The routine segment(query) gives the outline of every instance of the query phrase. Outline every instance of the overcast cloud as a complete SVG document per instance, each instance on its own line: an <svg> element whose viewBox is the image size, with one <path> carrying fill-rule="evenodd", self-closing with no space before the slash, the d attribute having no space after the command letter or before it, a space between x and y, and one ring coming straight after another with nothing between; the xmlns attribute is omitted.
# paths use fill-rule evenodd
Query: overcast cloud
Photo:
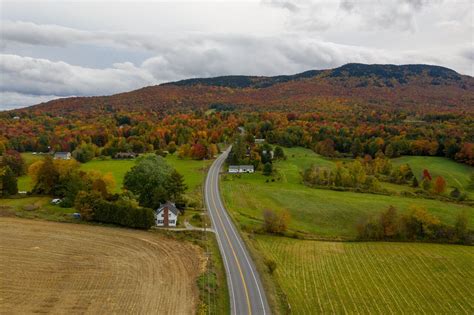
<svg viewBox="0 0 474 315"><path fill-rule="evenodd" d="M333 68L349 62L376 63L425 63L446 66L464 74L473 75L473 5L471 1L412 0L392 1L385 0L359 1L350 0L330 1L305 1L266 0L262 1L234 2L122 2L111 6L111 2L42 2L41 6L34 2L2 2L0 58L0 110L30 105L58 97L100 95L106 95L170 81L193 77L204 77L234 74L271 75L295 73L311 69Z"/></svg>

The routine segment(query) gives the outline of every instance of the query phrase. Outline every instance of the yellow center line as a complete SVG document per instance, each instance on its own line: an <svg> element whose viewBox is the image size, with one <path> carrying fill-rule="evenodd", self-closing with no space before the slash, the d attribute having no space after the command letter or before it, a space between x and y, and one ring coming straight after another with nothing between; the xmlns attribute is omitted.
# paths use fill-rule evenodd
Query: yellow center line
<svg viewBox="0 0 474 315"><path fill-rule="evenodd" d="M231 249L238 268L243 285L247 303L249 315L253 314L252 313L251 310L250 301L248 293L248 289L244 278L242 270L235 251L233 247L221 217L213 194L211 188L211 199L216 211L218 217L229 245ZM214 179L214 174L212 174L212 178L210 179Z"/></svg>

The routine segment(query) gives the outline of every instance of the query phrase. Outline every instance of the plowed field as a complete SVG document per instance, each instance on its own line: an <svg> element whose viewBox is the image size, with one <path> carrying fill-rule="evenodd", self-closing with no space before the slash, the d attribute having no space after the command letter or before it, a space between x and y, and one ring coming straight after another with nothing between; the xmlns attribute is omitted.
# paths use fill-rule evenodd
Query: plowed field
<svg viewBox="0 0 474 315"><path fill-rule="evenodd" d="M195 280L203 270L204 266L203 254L198 247L187 243L169 239L155 233L123 229L73 224L67 224L0 217L0 313L86 313L101 314L120 313L191 314L195 313L198 300L198 292Z"/></svg>

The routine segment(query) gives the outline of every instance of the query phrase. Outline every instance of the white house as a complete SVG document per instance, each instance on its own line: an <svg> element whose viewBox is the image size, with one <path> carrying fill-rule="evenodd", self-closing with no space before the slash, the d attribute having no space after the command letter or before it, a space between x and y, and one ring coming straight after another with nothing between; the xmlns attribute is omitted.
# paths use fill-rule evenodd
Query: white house
<svg viewBox="0 0 474 315"><path fill-rule="evenodd" d="M54 155L54 159L70 160L71 158L71 153L69 152L55 152Z"/></svg>
<svg viewBox="0 0 474 315"><path fill-rule="evenodd" d="M177 222L179 214L179 210L176 208L175 204L168 201L168 202L165 203L160 205L160 207L156 210L155 214L156 226L171 227L176 227Z"/></svg>
<svg viewBox="0 0 474 315"><path fill-rule="evenodd" d="M229 168L228 172L231 173L253 173L254 171L254 166L252 165L230 165Z"/></svg>

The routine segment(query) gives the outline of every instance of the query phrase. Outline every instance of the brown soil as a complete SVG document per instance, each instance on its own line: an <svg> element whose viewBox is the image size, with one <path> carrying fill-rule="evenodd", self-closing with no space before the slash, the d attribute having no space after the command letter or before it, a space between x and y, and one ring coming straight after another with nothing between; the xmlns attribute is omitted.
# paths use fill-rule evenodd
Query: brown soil
<svg viewBox="0 0 474 315"><path fill-rule="evenodd" d="M53 313L58 314L83 313L96 314L129 313L194 314L199 300L196 279L203 267L203 255L200 249L188 243L170 239L155 233L125 229L38 221L2 217L0 221L0 308L2 314L21 313Z"/></svg>

